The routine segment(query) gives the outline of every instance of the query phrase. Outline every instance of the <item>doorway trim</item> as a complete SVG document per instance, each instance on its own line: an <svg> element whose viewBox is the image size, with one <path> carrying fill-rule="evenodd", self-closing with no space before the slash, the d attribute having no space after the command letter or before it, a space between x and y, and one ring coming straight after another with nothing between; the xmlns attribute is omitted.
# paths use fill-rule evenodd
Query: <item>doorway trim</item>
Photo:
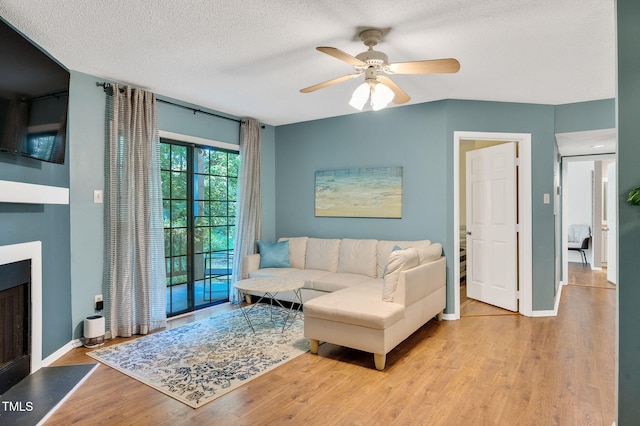
<svg viewBox="0 0 640 426"><path fill-rule="evenodd" d="M534 316L532 305L532 202L531 133L502 133L484 132L454 131L453 140L453 155L454 219L453 223L454 251L454 312L446 315L447 319L455 320L460 319L460 259L459 255L460 245L460 145L463 140L488 140L493 141L516 142L518 147L519 166L518 171L518 195L519 229L518 247L519 313L526 316Z"/></svg>
<svg viewBox="0 0 640 426"><path fill-rule="evenodd" d="M568 285L568 230L569 226L568 209L565 207L568 206L568 194L570 190L568 183L569 172L568 169L568 164L572 162L578 162L610 160L616 161L616 154L594 154L592 155L570 156L561 156L562 163L561 202L562 207L561 218L562 240L561 239L562 258L561 265L562 269L561 280L562 285ZM593 235L596 224L592 222L592 233ZM592 200L592 205L596 201ZM592 270L594 265L590 265ZM597 268L600 270L603 268Z"/></svg>

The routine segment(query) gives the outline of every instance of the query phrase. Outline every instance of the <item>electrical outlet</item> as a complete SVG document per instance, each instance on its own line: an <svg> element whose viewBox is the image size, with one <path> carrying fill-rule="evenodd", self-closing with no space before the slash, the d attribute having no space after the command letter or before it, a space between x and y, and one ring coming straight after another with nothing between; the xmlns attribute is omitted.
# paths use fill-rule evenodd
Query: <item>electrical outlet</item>
<svg viewBox="0 0 640 426"><path fill-rule="evenodd" d="M103 203L103 190L94 190L94 194L93 197L94 203Z"/></svg>
<svg viewBox="0 0 640 426"><path fill-rule="evenodd" d="M95 295L94 300L94 308L97 310L102 310L104 305L103 302L103 295L101 294L99 295Z"/></svg>

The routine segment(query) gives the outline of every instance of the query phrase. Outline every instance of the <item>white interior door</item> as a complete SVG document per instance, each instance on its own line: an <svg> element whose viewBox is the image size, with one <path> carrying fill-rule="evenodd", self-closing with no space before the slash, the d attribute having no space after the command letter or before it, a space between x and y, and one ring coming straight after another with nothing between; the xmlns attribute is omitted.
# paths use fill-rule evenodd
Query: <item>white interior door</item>
<svg viewBox="0 0 640 426"><path fill-rule="evenodd" d="M607 165L607 193L607 223L608 227L607 244L607 280L615 284L617 281L617 223L617 192L616 169L615 161Z"/></svg>
<svg viewBox="0 0 640 426"><path fill-rule="evenodd" d="M513 311L518 311L517 288L517 221L516 142L507 143L471 151L466 154L467 256L467 297Z"/></svg>

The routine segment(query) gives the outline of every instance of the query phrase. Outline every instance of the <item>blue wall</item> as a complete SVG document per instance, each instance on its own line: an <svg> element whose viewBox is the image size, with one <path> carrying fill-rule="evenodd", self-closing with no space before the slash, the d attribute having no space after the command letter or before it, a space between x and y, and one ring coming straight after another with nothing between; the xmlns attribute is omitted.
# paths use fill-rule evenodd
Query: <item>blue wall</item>
<svg viewBox="0 0 640 426"><path fill-rule="evenodd" d="M77 340L82 334L83 318L93 314L94 295L104 294L102 283L103 259L103 204L93 204L93 190L104 188L104 116L106 96L102 89L96 86L96 82L102 80L90 75L72 72L71 79L69 123L70 158L71 238L71 307L72 337ZM239 145L239 123L224 119L159 102L158 107L158 123L161 130ZM263 234L271 238L275 233L275 208L273 192L274 127L266 126L262 132L263 152L265 175L263 208L265 219ZM157 95L158 98L213 113L218 112ZM69 342L71 336L67 336L63 343Z"/></svg>
<svg viewBox="0 0 640 426"><path fill-rule="evenodd" d="M552 193L555 150L554 130L575 131L610 127L612 100L556 107L544 105L448 100L276 127L267 126L262 130L263 214L263 239L274 239L281 236L309 235L313 236L394 239L429 239L443 243L445 254L451 256L453 245L453 131L524 132L533 134L533 217L534 237L533 306L535 310L552 309L555 295L554 250L554 223L552 206L541 203L543 193ZM68 161L65 166L47 164L6 155L0 155L0 179L70 186L71 206L0 205L0 244L38 240L45 244L44 264L52 269L45 282L45 325L43 344L45 356L81 335L82 320L93 313L93 295L102 293L103 205L93 203L93 189L103 189L104 151L104 92L95 85L98 79L89 75L72 72L70 97ZM314 213L314 177L317 170L381 166L403 166L403 219L315 218ZM162 130L238 144L238 123L160 103L158 108L159 126ZM448 282L454 281L451 263L448 267ZM454 288L448 288L448 298L452 300ZM583 116L596 117L581 122Z"/></svg>
<svg viewBox="0 0 640 426"><path fill-rule="evenodd" d="M43 336L42 345L43 357L47 357L69 342L71 323L71 289L69 247L70 243L69 230L69 205L22 204L0 203L0 245L6 245L34 241L42 241L43 270L42 293ZM52 164L0 152L0 180L4 180L65 187L69 187L69 158L68 151L64 165Z"/></svg>
<svg viewBox="0 0 640 426"><path fill-rule="evenodd" d="M556 142L554 132L554 107L549 105L520 104L474 101L459 101L453 100L447 102L447 156L441 160L449 169L453 162L453 131L463 131L528 133L532 135L532 228L533 233L532 250L533 269L532 274L532 305L534 310L553 310L555 301L555 218L552 204L543 204L543 193L554 194L554 171ZM453 196L447 199L448 209L448 245L453 248ZM453 194L453 173L450 169L446 173L448 193ZM452 289L449 289L449 297L453 297ZM454 274L450 274L450 283Z"/></svg>
<svg viewBox="0 0 640 426"><path fill-rule="evenodd" d="M555 108L555 133L562 133L602 129L615 128L615 99L605 99L603 100L584 102L560 105Z"/></svg>
<svg viewBox="0 0 640 426"><path fill-rule="evenodd" d="M278 237L304 235L323 237L338 237L396 239L431 239L435 241L445 241L446 231L443 226L446 221L446 187L442 161L446 153L446 147L442 142L445 136L445 124L442 103L428 103L408 107L388 109L374 113L370 112L276 127L276 232ZM403 166L403 208L402 219L333 218L314 216L314 186L315 172L321 170L349 168L380 167L383 166Z"/></svg>
<svg viewBox="0 0 640 426"><path fill-rule="evenodd" d="M555 137L556 111L555 106L474 101L447 100L438 102L392 108L377 112L368 112L276 127L276 237L306 235L312 236L390 239L429 239L443 243L445 255L452 259L453 239L453 131L532 133L533 310L553 310L556 291L555 219L552 204L543 204L543 193L553 194L557 149ZM317 170L402 165L404 174L403 203L403 218L399 219L323 218L314 217L314 177ZM572 131L611 127L612 99L563 107L558 113L565 128ZM448 260L448 284L453 282L453 262ZM587 129L585 123L576 122L575 117L590 117ZM453 286L448 286L448 300L453 301Z"/></svg>
<svg viewBox="0 0 640 426"><path fill-rule="evenodd" d="M640 3L636 0L617 0L618 71L618 106L618 141L617 162L618 184L618 272L617 280L618 324L617 425L621 426L638 424L640 417L640 336L638 329L638 308L640 304L640 263L637 258L640 253L640 207L627 205L626 200L627 193L640 185L640 144L638 140L640 133L640 51L637 44L640 39Z"/></svg>

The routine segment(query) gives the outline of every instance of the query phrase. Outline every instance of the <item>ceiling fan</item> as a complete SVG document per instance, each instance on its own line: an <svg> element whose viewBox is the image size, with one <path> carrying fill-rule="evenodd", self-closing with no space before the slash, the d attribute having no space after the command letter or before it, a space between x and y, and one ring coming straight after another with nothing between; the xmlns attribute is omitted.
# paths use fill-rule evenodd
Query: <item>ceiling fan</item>
<svg viewBox="0 0 640 426"><path fill-rule="evenodd" d="M331 47L316 47L318 51L332 56L353 66L356 72L300 89L301 93L309 93L365 74L365 82L358 86L351 97L350 105L361 111L369 98L373 110L378 110L384 108L392 101L396 104L403 104L410 100L409 95L390 79L386 74L422 74L445 73L456 73L460 67L459 61L452 58L407 62L389 63L387 55L383 52L374 50L373 47L379 43L383 35L383 31L375 28L369 28L360 32L360 38L369 49L364 52L360 53L354 57L337 48Z"/></svg>

